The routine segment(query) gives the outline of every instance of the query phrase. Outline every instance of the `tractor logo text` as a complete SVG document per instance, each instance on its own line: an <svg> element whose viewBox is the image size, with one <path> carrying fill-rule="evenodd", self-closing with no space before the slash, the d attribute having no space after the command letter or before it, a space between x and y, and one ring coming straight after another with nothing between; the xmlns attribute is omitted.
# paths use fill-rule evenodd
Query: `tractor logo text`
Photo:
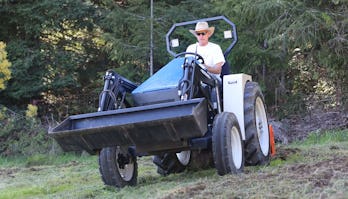
<svg viewBox="0 0 348 199"><path fill-rule="evenodd" d="M239 82L236 80L234 81L228 81L228 84L237 84Z"/></svg>

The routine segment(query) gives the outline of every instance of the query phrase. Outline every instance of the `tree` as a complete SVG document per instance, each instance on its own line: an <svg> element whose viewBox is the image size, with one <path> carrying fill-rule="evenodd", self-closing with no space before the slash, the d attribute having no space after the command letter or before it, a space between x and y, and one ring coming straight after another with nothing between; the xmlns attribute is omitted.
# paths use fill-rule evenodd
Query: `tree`
<svg viewBox="0 0 348 199"><path fill-rule="evenodd" d="M106 69L113 69L133 81L139 83L145 80L149 75L150 33L150 5L148 0L119 0L115 1L103 0L77 1L69 0L65 1L53 0L33 1L6 1L0 1L0 40L6 43L7 58L11 63L11 79L7 80L6 87L0 93L0 103L10 106L23 106L34 100L40 100L45 103L61 108L72 103L75 111L81 109L82 96L95 95L100 91L102 82L101 77ZM212 0L208 1L190 0L165 0L163 1L154 1L154 71L158 70L171 59L165 48L165 34L173 23L220 15L225 15L237 25L239 41L228 59L232 66L232 72L244 72L253 74L255 80L260 82L265 89L268 104L280 103L277 100L282 92L281 100L291 96L318 92L320 85L331 85L341 97L346 93L347 75L347 7L346 0L315 1L309 0L230 0L222 1Z"/></svg>
<svg viewBox="0 0 348 199"><path fill-rule="evenodd" d="M101 16L100 12L92 4L82 1L61 1L57 0L53 1L46 0L44 1L11 1L1 3L0 12L0 19L2 22L0 29L0 39L7 42L8 57L12 64L12 79L8 82L8 86L0 95L1 103L13 106L27 104L33 100L43 100L51 103L70 93L77 94L83 92L92 84L95 79L100 78L96 73L100 71L105 71L104 65L108 60L104 52L100 50L103 43L98 29L97 22Z"/></svg>
<svg viewBox="0 0 348 199"><path fill-rule="evenodd" d="M117 72L136 82L143 82L149 75L150 31L150 4L148 0L122 0L118 4L112 3L104 3L102 4L108 12L100 25L104 32L103 37L106 42L105 50L109 52L110 57L116 64ZM189 1L173 0L167 0L165 1L154 1L154 71L158 70L170 60L170 55L166 52L165 35L173 23L196 19L209 16L209 2L194 0ZM198 3L201 6L197 7Z"/></svg>
<svg viewBox="0 0 348 199"><path fill-rule="evenodd" d="M236 22L238 28L240 39L233 57L234 63L237 64L239 70L251 72L266 85L268 92L268 100L272 100L275 103L270 97L277 95L276 91L282 90L282 99L292 95L314 93L319 80L334 82L338 94L341 93L347 82L348 71L346 69L348 59L347 38L347 0L316 1L308 0L282 0L278 1L260 0L256 1L248 0L229 0L224 2L214 1L217 10L225 14L231 18ZM302 57L294 62L298 56Z"/></svg>
<svg viewBox="0 0 348 199"><path fill-rule="evenodd" d="M134 81L141 82L148 76L149 44L149 17L150 13L149 2L144 0L103 1L64 1L54 0L32 1L1 1L0 18L2 22L0 29L0 39L8 44L7 48L13 69L13 77L8 83L7 89L0 93L0 102L9 106L20 106L25 109L23 105L38 100L44 103L53 104L57 107L75 103L77 110L83 95L97 95L95 91L100 91L102 82L101 77L105 70L111 68ZM206 13L204 7L206 3L195 0L188 1L168 0L155 2L155 70L159 69L170 59L166 51L164 35L172 23L197 18L198 14ZM197 3L201 5L200 9L193 9Z"/></svg>
<svg viewBox="0 0 348 199"><path fill-rule="evenodd" d="M5 50L6 46L5 43L1 42L0 43L0 90L6 89L5 88L5 82L11 78L11 73L10 68L11 64L7 59L7 52Z"/></svg>

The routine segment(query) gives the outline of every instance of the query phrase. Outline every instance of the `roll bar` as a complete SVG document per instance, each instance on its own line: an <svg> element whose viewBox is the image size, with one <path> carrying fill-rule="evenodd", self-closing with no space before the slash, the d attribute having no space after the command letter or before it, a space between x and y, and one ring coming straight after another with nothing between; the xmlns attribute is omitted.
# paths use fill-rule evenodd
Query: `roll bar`
<svg viewBox="0 0 348 199"><path fill-rule="evenodd" d="M188 25L195 24L200 21L207 21L205 22L214 21L223 20L231 26L232 37L232 41L228 48L224 51L224 55L226 58L228 54L229 55L233 47L234 47L238 40L237 34L236 27L234 23L224 16L215 16L217 17L204 18L196 20L183 22L177 23L174 24L167 33L166 36L166 44L168 53L175 57L178 54L173 51L172 52L171 46L170 37L177 27L184 26Z"/></svg>

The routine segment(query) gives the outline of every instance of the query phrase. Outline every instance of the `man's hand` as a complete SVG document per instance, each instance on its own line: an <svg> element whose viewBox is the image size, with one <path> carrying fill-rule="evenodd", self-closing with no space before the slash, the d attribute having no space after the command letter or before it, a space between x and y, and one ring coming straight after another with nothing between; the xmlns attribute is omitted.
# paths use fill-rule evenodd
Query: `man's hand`
<svg viewBox="0 0 348 199"><path fill-rule="evenodd" d="M215 74L221 74L221 70L224 63L225 62L220 62L216 64L214 65L216 66L209 66L205 64L204 64L206 68L208 71L209 72Z"/></svg>

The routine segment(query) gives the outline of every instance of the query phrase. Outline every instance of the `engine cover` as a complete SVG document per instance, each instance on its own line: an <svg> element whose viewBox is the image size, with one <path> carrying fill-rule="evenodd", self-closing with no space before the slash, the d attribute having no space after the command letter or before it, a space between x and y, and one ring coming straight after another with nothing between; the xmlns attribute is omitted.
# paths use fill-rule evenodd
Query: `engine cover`
<svg viewBox="0 0 348 199"><path fill-rule="evenodd" d="M133 89L132 95L135 105L138 106L168 102L179 101L178 92L178 84L183 75L183 70L182 66L183 64L184 58L177 58L174 59L145 81L134 90Z"/></svg>

